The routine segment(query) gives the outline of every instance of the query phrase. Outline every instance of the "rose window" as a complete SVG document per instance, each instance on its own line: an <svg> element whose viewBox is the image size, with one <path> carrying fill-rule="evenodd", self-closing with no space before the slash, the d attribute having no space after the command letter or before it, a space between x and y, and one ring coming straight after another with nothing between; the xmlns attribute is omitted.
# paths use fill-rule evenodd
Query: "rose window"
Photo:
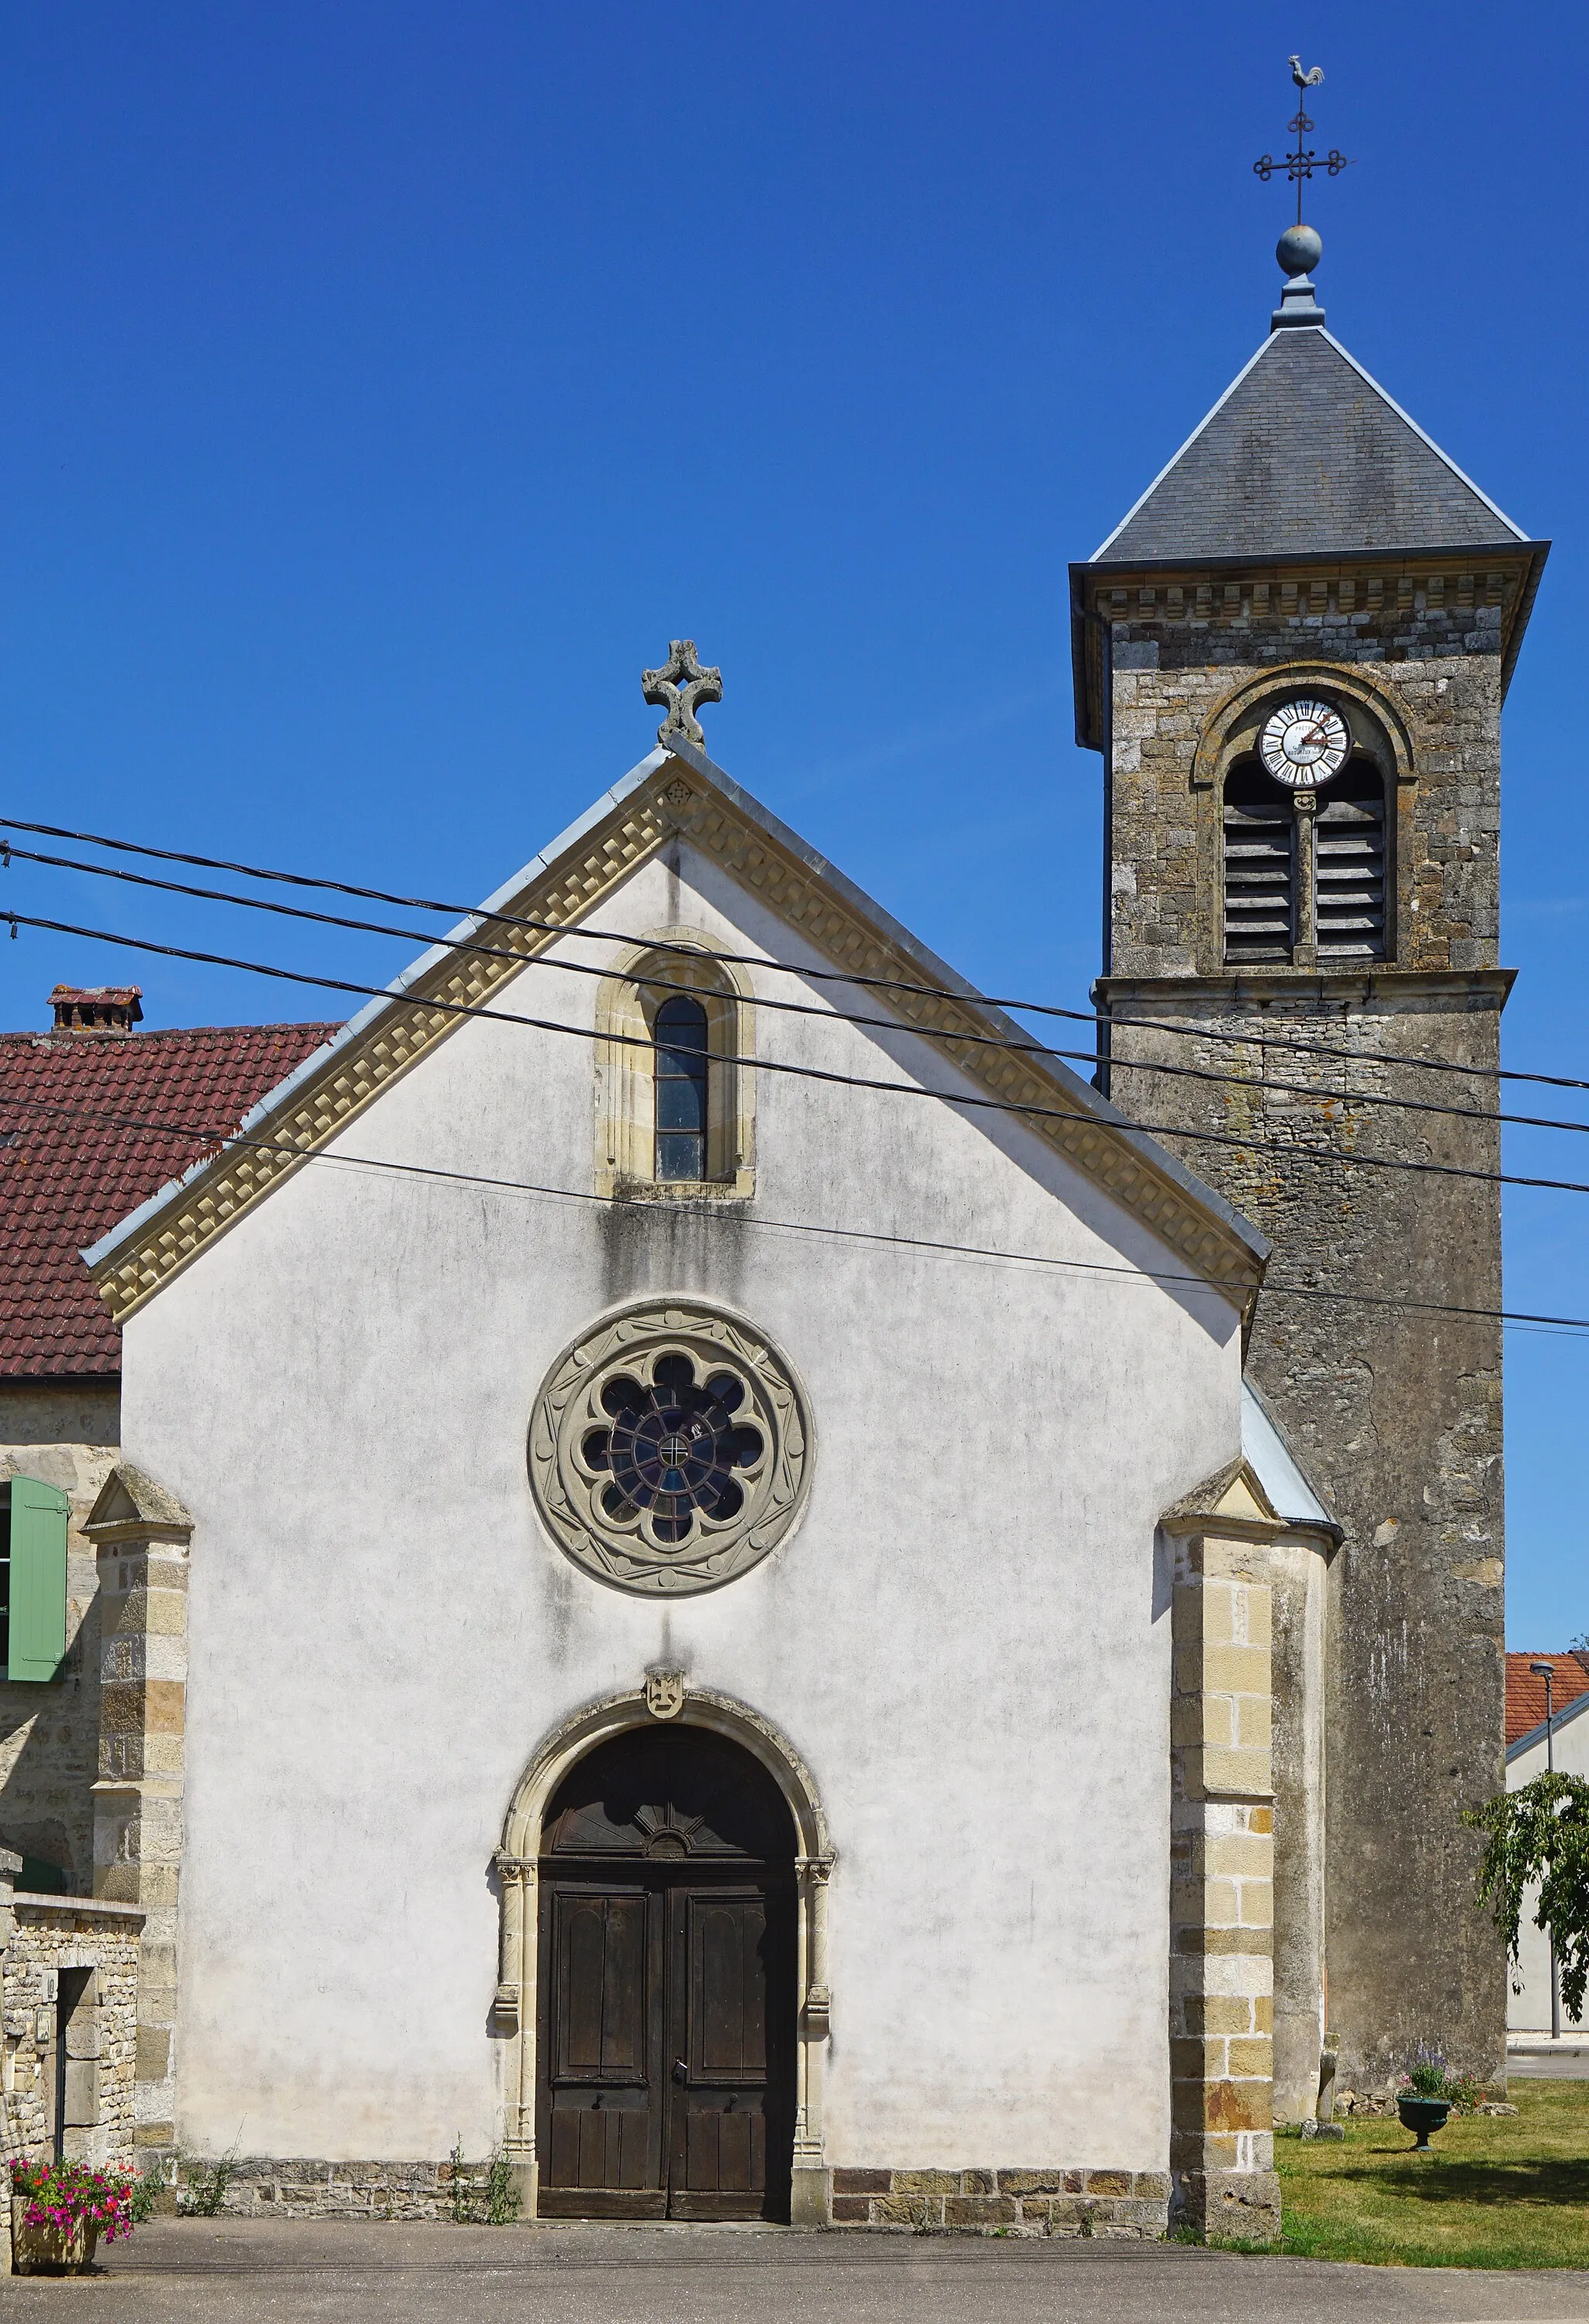
<svg viewBox="0 0 1589 2324"><path fill-rule="evenodd" d="M551 1371L538 1398L530 1433L531 1477L540 1514L548 1529L576 1561L605 1581L638 1591L680 1594L716 1586L755 1563L786 1534L802 1505L808 1476L809 1424L802 1394L788 1366L749 1324L691 1301L649 1301L609 1318L575 1342Z"/></svg>
<svg viewBox="0 0 1589 2324"><path fill-rule="evenodd" d="M656 1360L649 1387L626 1371L608 1380L599 1399L613 1425L589 1432L581 1451L589 1469L612 1474L599 1499L606 1516L622 1522L646 1511L651 1533L661 1545L688 1542L700 1516L720 1521L738 1516L745 1500L742 1473L762 1459L764 1436L754 1427L734 1419L746 1399L745 1383L731 1372L717 1369L697 1382L695 1364L687 1353L669 1353Z"/></svg>

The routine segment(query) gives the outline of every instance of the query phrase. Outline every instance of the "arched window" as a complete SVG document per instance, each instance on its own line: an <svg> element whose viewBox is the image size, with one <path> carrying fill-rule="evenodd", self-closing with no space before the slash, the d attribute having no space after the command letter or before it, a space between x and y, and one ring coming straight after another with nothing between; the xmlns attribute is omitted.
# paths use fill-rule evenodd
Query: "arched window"
<svg viewBox="0 0 1589 2324"><path fill-rule="evenodd" d="M1383 779L1372 761L1360 754L1353 757L1342 773L1320 796L1316 815L1316 943L1320 960L1382 959L1386 954L1385 862L1385 798Z"/></svg>
<svg viewBox="0 0 1589 2324"><path fill-rule="evenodd" d="M1290 795L1274 782L1255 758L1237 763L1226 779L1224 809L1224 945L1226 962L1291 962L1296 941L1295 820Z"/></svg>
<svg viewBox="0 0 1589 2324"><path fill-rule="evenodd" d="M1388 957L1385 780L1372 759L1358 751L1334 779L1320 788L1311 812L1300 813L1296 795L1273 780L1257 758L1239 759L1225 779L1223 810L1223 954L1227 964L1297 962L1343 963Z"/></svg>
<svg viewBox="0 0 1589 2324"><path fill-rule="evenodd" d="M673 995L661 1003L655 1014L655 1177L660 1181L700 1181L707 1176L708 1093L708 1031L706 1010L689 995Z"/></svg>
<svg viewBox="0 0 1589 2324"><path fill-rule="evenodd" d="M754 1019L750 984L742 967L719 959L705 934L674 923L625 948L596 991L596 1189L602 1196L666 1200L744 1200L753 1194Z"/></svg>

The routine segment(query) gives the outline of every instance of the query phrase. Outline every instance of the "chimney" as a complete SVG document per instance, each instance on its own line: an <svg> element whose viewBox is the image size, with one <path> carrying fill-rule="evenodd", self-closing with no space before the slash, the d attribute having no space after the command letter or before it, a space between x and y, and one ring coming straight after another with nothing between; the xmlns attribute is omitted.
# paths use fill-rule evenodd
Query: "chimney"
<svg viewBox="0 0 1589 2324"><path fill-rule="evenodd" d="M60 1032L97 1034L130 1034L142 1017L140 987L80 989L57 984L50 997L54 1014L53 1030Z"/></svg>

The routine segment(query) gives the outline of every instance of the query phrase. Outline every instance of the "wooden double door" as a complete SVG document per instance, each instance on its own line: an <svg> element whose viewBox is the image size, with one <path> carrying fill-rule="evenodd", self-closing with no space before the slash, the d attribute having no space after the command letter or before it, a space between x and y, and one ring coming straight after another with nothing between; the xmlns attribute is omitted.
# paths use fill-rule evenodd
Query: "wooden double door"
<svg viewBox="0 0 1589 2324"><path fill-rule="evenodd" d="M795 1896L790 1818L770 1777L746 1753L704 1729L670 1727L617 1738L580 1763L551 1804L540 1870L539 2145L542 2212L590 2218L787 2218L793 2125Z"/></svg>

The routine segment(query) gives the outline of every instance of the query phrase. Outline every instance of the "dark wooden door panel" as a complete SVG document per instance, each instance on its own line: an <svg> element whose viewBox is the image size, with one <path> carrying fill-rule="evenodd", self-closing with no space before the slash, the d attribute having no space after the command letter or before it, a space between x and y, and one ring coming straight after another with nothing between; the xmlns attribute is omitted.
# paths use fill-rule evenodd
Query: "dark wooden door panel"
<svg viewBox="0 0 1589 2324"><path fill-rule="evenodd" d="M687 1943L690 1971L689 2021L691 2077L703 2081L765 2081L767 2071L767 1914L765 1899L760 1893L748 1895L706 1895L688 1897Z"/></svg>
<svg viewBox="0 0 1589 2324"><path fill-rule="evenodd" d="M554 2071L559 2080L570 2078L643 2082L646 2079L646 1922L650 1900L643 1892L616 1895L557 1894L554 1941L559 1989L559 2043Z"/></svg>
<svg viewBox="0 0 1589 2324"><path fill-rule="evenodd" d="M665 2209L662 1972L665 1933L661 1898L648 1883L557 1882L548 1886L542 1914L541 1973L549 2001L542 2029L542 2089L540 2107L543 2209L551 2216L661 2216Z"/></svg>
<svg viewBox="0 0 1589 2324"><path fill-rule="evenodd" d="M773 2010L785 1985L781 1923L793 1900L762 1885L688 1888L680 1885L673 1894L670 1916L671 1964L669 2049L674 2060L669 2210L676 2217L777 2216L788 2199L783 2172L769 2176L769 2157L782 2130L788 2077L776 2071L781 2043L768 2044Z"/></svg>
<svg viewBox="0 0 1589 2324"><path fill-rule="evenodd" d="M549 2173L553 2186L584 2193L644 2190L652 2177L650 2093L642 2089L630 2103L626 2093L557 2092L552 2102Z"/></svg>

